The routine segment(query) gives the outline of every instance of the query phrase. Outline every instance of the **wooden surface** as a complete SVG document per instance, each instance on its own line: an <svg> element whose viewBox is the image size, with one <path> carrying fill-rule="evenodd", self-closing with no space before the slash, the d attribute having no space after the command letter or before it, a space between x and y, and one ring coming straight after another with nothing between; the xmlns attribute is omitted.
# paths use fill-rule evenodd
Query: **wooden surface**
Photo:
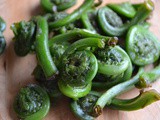
<svg viewBox="0 0 160 120"><path fill-rule="evenodd" d="M36 60L34 55L28 55L25 57L21 58L16 56L13 50L13 45L12 40L13 34L11 30L10 29L10 25L15 22L17 22L23 20L28 20L32 17L30 16L40 13L41 9L39 4L39 0L0 0L0 16L1 16L6 20L7 24L7 28L4 34L6 38L7 42L7 49L5 53L1 56L0 57L0 120L16 120L17 118L13 110L12 103L13 105L13 100L20 88L28 83L33 83L33 76L31 76L32 71L33 69L36 65ZM157 102L149 106L144 109L132 112L126 112L114 110L105 109L103 113L97 120L160 120L160 102ZM46 118L45 120L78 120L74 116L70 111L69 105L68 103L68 99L64 99L55 101L57 100L52 101L52 106L50 112ZM160 2L159 0L155 0L155 8L151 21L152 25L151 29L157 36L160 40ZM120 97L126 98L130 98L133 97L138 94L138 90L133 90L131 91ZM153 84L151 89L155 89L160 92L160 81L158 81ZM126 0L104 0L105 2L106 3L110 1L115 2L119 2L124 1ZM132 2L141 2L144 0L132 0ZM79 4L83 1L79 0ZM73 10L69 10L70 12Z"/></svg>

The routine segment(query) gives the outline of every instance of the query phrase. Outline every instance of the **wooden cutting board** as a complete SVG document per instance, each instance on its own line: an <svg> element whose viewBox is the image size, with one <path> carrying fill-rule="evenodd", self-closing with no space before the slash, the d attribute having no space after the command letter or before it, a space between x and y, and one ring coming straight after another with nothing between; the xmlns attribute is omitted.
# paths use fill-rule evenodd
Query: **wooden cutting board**
<svg viewBox="0 0 160 120"><path fill-rule="evenodd" d="M25 57L21 58L16 56L13 49L13 41L12 43L13 34L11 30L10 29L10 25L15 22L17 22L23 20L28 20L34 15L41 13L41 9L40 5L39 0L0 0L0 16L1 16L6 20L7 24L7 28L4 34L7 41L7 48L5 52L1 57L0 55L0 120L17 120L17 118L13 110L13 100L15 96L21 87L29 83L33 83L34 81L33 76L31 76L31 74L33 70L36 65L36 62L35 55L28 55ZM115 110L105 109L103 113L97 120L160 120L160 102L157 102L149 106L144 109L132 112L127 112L119 111ZM77 119L70 111L69 105L68 103L68 99L64 98L64 99L57 100L53 100L51 109L48 115L45 120L77 120ZM155 0L155 8L151 21L152 24L151 31L153 31L160 40L160 23L159 25L160 19L160 2L159 0ZM137 95L140 92L136 89L133 90L123 95L120 97L127 98L131 98ZM160 92L160 81L158 81L154 83L150 89L155 89ZM113 2L121 2L126 0L104 0L104 3ZM69 12L73 11L76 7L80 5L82 2L81 0L78 0L78 4L76 6L69 10ZM131 0L131 2L143 2L143 0Z"/></svg>

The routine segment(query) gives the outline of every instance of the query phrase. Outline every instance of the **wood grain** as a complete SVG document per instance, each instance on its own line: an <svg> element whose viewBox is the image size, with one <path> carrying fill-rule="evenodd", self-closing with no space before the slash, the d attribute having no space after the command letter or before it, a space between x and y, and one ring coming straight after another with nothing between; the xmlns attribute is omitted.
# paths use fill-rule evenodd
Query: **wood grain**
<svg viewBox="0 0 160 120"><path fill-rule="evenodd" d="M36 59L34 55L28 55L25 57L21 58L16 56L13 50L13 45L12 41L13 35L12 31L10 29L10 25L15 22L17 22L23 20L29 20L32 16L40 13L41 11L39 0L0 0L0 16L1 16L6 20L7 24L7 28L4 34L7 41L7 48L5 53L0 58L0 98L1 96L0 103L0 120L16 120L17 118L14 112L13 111L13 100L15 96L21 87L29 83L33 83L34 81L33 76L31 76L32 71L36 65ZM144 109L132 112L127 112L119 111L115 110L105 109L103 113L97 120L159 120L160 118L160 102L157 102L149 106ZM78 120L74 116L70 111L68 100L68 99L64 98L64 99L52 101L52 106L49 114L48 115L45 120ZM150 20L152 24L151 31L153 31L157 36L160 40L160 26L159 22L160 18L160 2L159 0L155 0L155 9L153 13L152 19ZM130 91L120 97L126 98L130 98L138 94L138 90L134 89L135 90ZM153 84L151 89L155 89L160 92L160 81L158 81ZM121 2L126 0L104 0L105 3L112 2ZM78 4L73 8L68 11L70 12L72 11L83 2L79 0L78 0ZM131 0L131 2L143 2L143 0Z"/></svg>

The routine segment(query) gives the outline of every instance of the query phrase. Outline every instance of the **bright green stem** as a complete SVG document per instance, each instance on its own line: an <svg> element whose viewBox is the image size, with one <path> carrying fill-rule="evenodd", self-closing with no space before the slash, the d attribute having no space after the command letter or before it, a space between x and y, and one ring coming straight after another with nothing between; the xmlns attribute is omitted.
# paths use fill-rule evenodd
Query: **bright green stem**
<svg viewBox="0 0 160 120"><path fill-rule="evenodd" d="M137 74L138 75L136 75L131 79L125 82L119 84L111 88L104 93L102 95L97 101L94 108L95 115L98 116L102 113L102 109L103 109L105 105L107 105L111 104L112 99L116 97L117 95L121 95L120 94L133 88L136 83L137 83L139 79L138 79L140 74L145 70L142 68L140 68Z"/></svg>
<svg viewBox="0 0 160 120"><path fill-rule="evenodd" d="M123 2L119 4L115 4L111 3L112 4L107 4L108 8L109 7L116 12L124 16L129 18L133 18L135 16L136 12L135 8L132 6L131 2L127 1L129 2Z"/></svg>
<svg viewBox="0 0 160 120"><path fill-rule="evenodd" d="M89 38L85 38L75 42L66 50L64 54L70 54L74 52L76 50L85 49L83 48L91 47L95 47L104 48L105 44L106 41L107 43L108 39L93 38L91 37Z"/></svg>
<svg viewBox="0 0 160 120"><path fill-rule="evenodd" d="M68 24L72 22L73 22L79 18L80 18L83 13L84 12L92 6L94 2L94 0L85 0L84 2L79 8L69 15L62 19L54 22L49 23L49 27L52 28L58 28Z"/></svg>
<svg viewBox="0 0 160 120"><path fill-rule="evenodd" d="M41 0L41 4L46 11L49 12L53 12L54 10L53 11L54 7L55 6L56 7L51 1L52 0Z"/></svg>
<svg viewBox="0 0 160 120"><path fill-rule="evenodd" d="M94 14L94 12L97 10L91 9L89 10L82 14L84 15L81 16L81 20L83 24L84 28L86 28L86 29L91 31L95 33L97 33L95 29L91 23L90 19L89 18L89 14L88 16L89 13ZM95 20L94 19L94 21L95 21Z"/></svg>
<svg viewBox="0 0 160 120"><path fill-rule="evenodd" d="M55 73L56 75L58 71L53 61L52 62L52 58L49 50L48 41L48 25L46 19L42 17L39 17L37 20L37 31L35 45L36 53L38 61L42 68L47 79L52 79L53 76L54 78Z"/></svg>
<svg viewBox="0 0 160 120"><path fill-rule="evenodd" d="M139 78L139 81L136 85L136 87L140 88L144 88L149 86L149 84L153 82L160 77L160 65L159 65L150 71L142 73Z"/></svg>
<svg viewBox="0 0 160 120"><path fill-rule="evenodd" d="M118 99L114 98L109 106L106 106L112 109L120 110L129 111L138 110L143 108L153 103L154 102L159 101L160 99L160 95L157 91L153 90L148 90L150 91L143 92L141 93L136 97L132 99Z"/></svg>
<svg viewBox="0 0 160 120"><path fill-rule="evenodd" d="M150 0L148 0L144 2L145 3L141 5L137 12L135 16L131 21L129 27L141 22L142 22L147 18L148 18L153 11L154 9L154 3Z"/></svg>
<svg viewBox="0 0 160 120"><path fill-rule="evenodd" d="M108 39L109 43L108 41L109 46L111 44L115 44L116 46L117 40L117 39L114 40L110 37L102 36L98 34L96 34L85 29L75 29L73 30L72 30L66 33L59 35L58 35L54 37L49 40L49 46L52 46L53 43L62 43L68 41L73 41L85 38L90 38L88 37L97 38L104 39Z"/></svg>

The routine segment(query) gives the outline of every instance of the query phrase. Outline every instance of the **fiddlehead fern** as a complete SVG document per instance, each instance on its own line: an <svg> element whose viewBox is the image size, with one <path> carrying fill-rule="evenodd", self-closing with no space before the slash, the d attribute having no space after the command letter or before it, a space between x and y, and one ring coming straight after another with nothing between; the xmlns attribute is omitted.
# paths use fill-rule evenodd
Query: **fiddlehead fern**
<svg viewBox="0 0 160 120"><path fill-rule="evenodd" d="M84 120L94 120L95 118L93 115L93 108L97 100L100 96L101 94L96 92L92 92L92 90L89 94L84 97L77 99L79 100L73 101L71 103L71 109L72 111L79 119Z"/></svg>
<svg viewBox="0 0 160 120"><path fill-rule="evenodd" d="M155 62L159 57L160 53L160 43L156 37L148 30L141 26L136 25L138 26L133 26L129 31L127 35L126 44L126 50L131 59L134 64L141 66Z"/></svg>
<svg viewBox="0 0 160 120"><path fill-rule="evenodd" d="M15 36L13 39L14 41L14 47L15 53L19 56L24 56L28 54L32 48L31 48L34 42L35 37L35 33L36 25L31 21L28 22L22 21L18 23L14 23L11 27L12 30Z"/></svg>
<svg viewBox="0 0 160 120"><path fill-rule="evenodd" d="M97 49L95 52L95 54L98 60L98 64L99 68L98 67L98 72L103 74L112 75L119 74L125 71L127 68L129 64L129 58L125 51L123 50L118 46L110 47L112 46L107 46L103 49Z"/></svg>
<svg viewBox="0 0 160 120"><path fill-rule="evenodd" d="M114 36L120 36L124 34L128 29L129 28L134 25L138 23L141 23L143 21L150 15L154 8L154 5L152 1L150 0L148 0L143 3L145 4L142 4L136 13L136 14L133 18L129 23L123 24L122 21L118 15L116 15L116 13L108 7L107 6L103 7L98 10L98 21L101 28L107 35Z"/></svg>
<svg viewBox="0 0 160 120"><path fill-rule="evenodd" d="M97 61L95 57L91 52L87 51L79 51L77 52L76 52L72 55L64 58L64 56L62 60L63 60L62 67L63 67L61 75L62 76L59 82L59 86L61 91L66 95L70 97L74 96L73 97L75 100L76 98L77 97L81 97L85 95L90 91L91 87L91 81L94 77L97 71L98 65L97 66ZM74 95L72 94L75 93Z"/></svg>
<svg viewBox="0 0 160 120"><path fill-rule="evenodd" d="M37 85L33 84L31 84L27 86L23 88L22 87L16 98L14 102L14 109L17 114L21 119L28 120L41 120L46 116L49 111L50 107L50 101L48 95L42 88Z"/></svg>
<svg viewBox="0 0 160 120"><path fill-rule="evenodd" d="M89 93L89 92L91 88L91 82L95 76L97 72L98 68L97 60L93 53L89 52L91 51L83 50L87 47L103 47L105 43L102 39L94 38L84 38L86 39L82 39L72 44L65 52L62 57L62 63L60 73L61 73L60 78L60 79L58 82L59 87L62 93L71 98L76 99L80 97L82 97Z"/></svg>
<svg viewBox="0 0 160 120"><path fill-rule="evenodd" d="M123 81L129 80L132 74L132 64L129 57L123 49L118 46L110 47L107 46L103 49L97 49L95 52L95 54L98 60L98 73L94 80L96 80L93 83L93 88L105 90L108 89L113 86Z"/></svg>

